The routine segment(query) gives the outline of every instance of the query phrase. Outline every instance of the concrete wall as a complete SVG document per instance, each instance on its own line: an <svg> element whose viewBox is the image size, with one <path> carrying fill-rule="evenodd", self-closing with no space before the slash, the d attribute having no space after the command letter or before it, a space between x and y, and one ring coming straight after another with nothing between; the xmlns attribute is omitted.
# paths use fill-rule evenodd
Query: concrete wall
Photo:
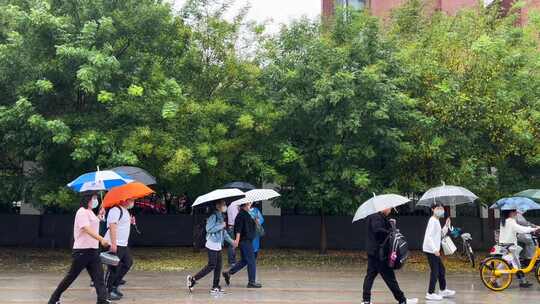
<svg viewBox="0 0 540 304"><path fill-rule="evenodd" d="M73 216L69 215L0 215L0 246L23 246L30 247L69 248L72 242ZM131 246L192 246L194 242L194 225L196 221L189 215L149 215L137 217L140 235L133 229L131 241ZM265 223L266 236L263 238L262 245L267 248L285 248L318 249L321 224L320 216L289 216L265 216ZM328 248L333 249L362 250L365 245L366 228L364 220L353 224L350 216L326 216ZM474 217L458 217L453 220L453 225L473 234L473 248L478 249L486 249L494 245L493 234L493 229L498 226L495 220L482 219ZM398 218L398 227L407 238L412 249L421 249L424 233L428 218L417 216L403 216ZM529 218L534 222L540 225L540 218Z"/></svg>

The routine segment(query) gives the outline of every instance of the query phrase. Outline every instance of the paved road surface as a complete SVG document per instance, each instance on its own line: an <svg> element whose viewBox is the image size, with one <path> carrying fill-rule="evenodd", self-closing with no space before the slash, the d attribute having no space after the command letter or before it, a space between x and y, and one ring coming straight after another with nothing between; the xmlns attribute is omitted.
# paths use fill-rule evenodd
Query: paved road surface
<svg viewBox="0 0 540 304"><path fill-rule="evenodd" d="M210 276L202 280L193 294L189 294L185 288L185 277L188 273L163 273L145 272L131 273L126 277L128 284L121 289L127 296L117 303L132 304L145 303L149 304L158 303L271 303L310 304L329 303L338 304L361 303L362 272L357 274L357 270L337 271L262 270L259 276L265 288L258 290L245 289L246 273L240 273L233 277L232 287L226 289L228 294L217 297L209 295ZM457 297L439 303L443 304L464 303L518 303L522 304L540 303L540 285L531 277L535 284L533 288L526 290L521 290L514 284L511 289L500 293L489 292L481 283L477 274L448 275L449 287L458 291ZM0 273L0 303L46 303L50 294L63 275L59 273L34 273L30 274ZM83 304L95 304L95 293L89 286L89 277L84 272L68 291L64 295L64 303ZM401 285L407 296L421 298L420 303L425 303L424 296L428 278L427 274L415 272L399 272L398 277ZM373 290L374 304L395 303L379 277Z"/></svg>

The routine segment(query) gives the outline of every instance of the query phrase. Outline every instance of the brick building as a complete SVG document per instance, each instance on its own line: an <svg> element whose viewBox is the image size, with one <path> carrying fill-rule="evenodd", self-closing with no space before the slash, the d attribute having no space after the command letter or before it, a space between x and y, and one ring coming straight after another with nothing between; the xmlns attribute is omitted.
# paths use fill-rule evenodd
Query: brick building
<svg viewBox="0 0 540 304"><path fill-rule="evenodd" d="M372 14L382 18L386 18L390 15L391 11L406 2L408 0L322 0L322 15L325 17L331 17L334 13L337 6L346 6L355 9L369 9ZM473 8L479 5L489 5L496 1L501 1L502 6L506 11L510 8L513 2L518 0L482 0L481 2L478 0L425 0L428 7L433 7L433 10L439 10L453 15L463 8ZM525 4L520 13L520 23L525 23L529 12L532 8L540 8L540 0L524 0Z"/></svg>

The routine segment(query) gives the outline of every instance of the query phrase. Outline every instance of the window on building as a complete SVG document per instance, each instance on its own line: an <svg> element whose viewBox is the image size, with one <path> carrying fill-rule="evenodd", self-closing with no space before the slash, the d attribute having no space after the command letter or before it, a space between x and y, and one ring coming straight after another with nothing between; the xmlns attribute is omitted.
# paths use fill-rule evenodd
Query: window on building
<svg viewBox="0 0 540 304"><path fill-rule="evenodd" d="M366 0L336 0L337 4L341 6L348 7L353 9L357 9L359 10L364 8L365 6Z"/></svg>

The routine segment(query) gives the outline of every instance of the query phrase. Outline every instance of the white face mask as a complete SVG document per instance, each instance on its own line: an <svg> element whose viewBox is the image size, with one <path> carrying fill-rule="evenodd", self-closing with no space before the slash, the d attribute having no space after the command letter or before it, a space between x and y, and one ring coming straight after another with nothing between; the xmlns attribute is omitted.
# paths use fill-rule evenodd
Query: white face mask
<svg viewBox="0 0 540 304"><path fill-rule="evenodd" d="M94 209L98 207L99 206L99 202L97 198L98 197L93 197L91 200L91 209Z"/></svg>
<svg viewBox="0 0 540 304"><path fill-rule="evenodd" d="M223 214L224 213L227 211L227 206L225 205L221 207L220 210Z"/></svg>
<svg viewBox="0 0 540 304"><path fill-rule="evenodd" d="M445 213L444 209L442 209L438 208L434 210L434 215L438 218L443 218L445 214Z"/></svg>

